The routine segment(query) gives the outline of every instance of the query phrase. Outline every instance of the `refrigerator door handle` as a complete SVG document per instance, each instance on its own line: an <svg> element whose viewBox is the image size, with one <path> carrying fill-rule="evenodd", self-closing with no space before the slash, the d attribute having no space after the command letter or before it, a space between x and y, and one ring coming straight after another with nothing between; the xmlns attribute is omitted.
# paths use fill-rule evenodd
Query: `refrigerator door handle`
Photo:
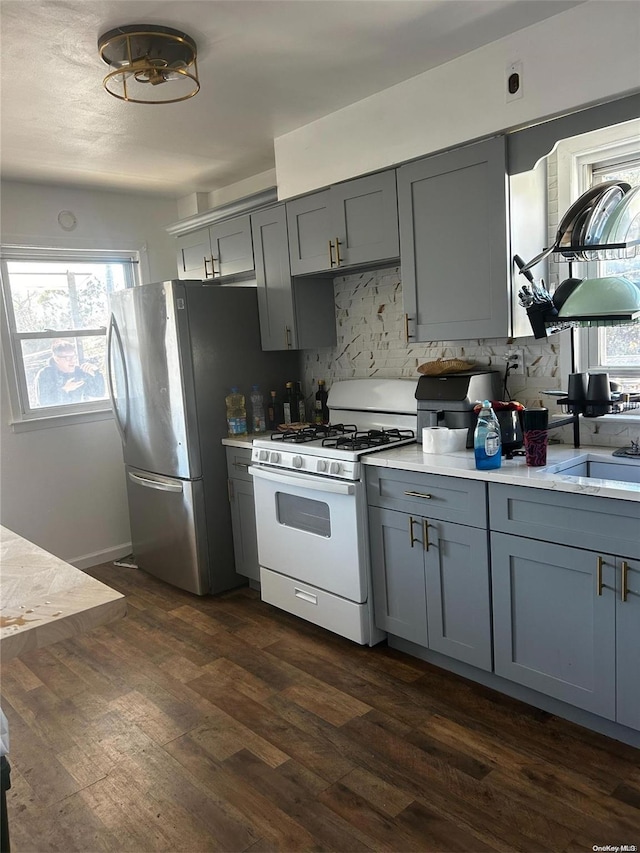
<svg viewBox="0 0 640 853"><path fill-rule="evenodd" d="M138 485L149 488L156 489L160 491L181 493L183 490L182 484L178 482L171 483L145 478L130 471L128 475L130 480Z"/></svg>
<svg viewBox="0 0 640 853"><path fill-rule="evenodd" d="M122 361L125 384L125 397L128 406L128 381L127 377L124 350L120 334L116 324L115 317L111 313L107 338L107 383L115 420L122 442L125 443L126 423L122 424L115 397L112 367L113 339L116 338Z"/></svg>

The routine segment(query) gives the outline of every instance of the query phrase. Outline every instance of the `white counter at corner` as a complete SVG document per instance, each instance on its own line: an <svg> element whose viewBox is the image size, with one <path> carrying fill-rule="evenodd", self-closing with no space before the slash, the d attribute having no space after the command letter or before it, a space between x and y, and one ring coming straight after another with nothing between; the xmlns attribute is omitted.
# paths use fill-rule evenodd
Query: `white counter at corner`
<svg viewBox="0 0 640 853"><path fill-rule="evenodd" d="M230 437L223 438L221 442L223 445L251 449L254 438L264 438L269 436L273 433L267 432L269 433L252 434Z"/></svg>
<svg viewBox="0 0 640 853"><path fill-rule="evenodd" d="M386 467L409 471L460 477L498 483L577 493L640 502L640 484L601 479L571 476L548 470L556 465L571 461L578 463L587 460L628 464L640 467L640 460L611 457L615 448L590 446L576 449L568 445L550 445L547 454L547 465L543 468L528 468L523 457L517 457L512 460L503 459L499 470L481 471L475 468L473 451L469 450L437 455L424 453L420 444L413 444L365 455L361 460L366 466Z"/></svg>
<svg viewBox="0 0 640 853"><path fill-rule="evenodd" d="M0 649L3 662L27 652L79 634L126 615L126 601L125 596L44 550L5 527L0 527L1 596L0 615Z"/></svg>

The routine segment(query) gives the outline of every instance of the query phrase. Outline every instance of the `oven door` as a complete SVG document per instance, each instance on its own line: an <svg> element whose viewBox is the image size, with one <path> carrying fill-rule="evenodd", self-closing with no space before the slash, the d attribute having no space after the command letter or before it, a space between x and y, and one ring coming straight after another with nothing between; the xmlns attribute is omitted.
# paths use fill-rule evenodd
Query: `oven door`
<svg viewBox="0 0 640 853"><path fill-rule="evenodd" d="M364 603L368 597L365 571L366 529L364 518L364 492L361 482L345 482L317 476L251 466L249 470L254 479L254 488L259 562L261 566L358 603Z"/></svg>

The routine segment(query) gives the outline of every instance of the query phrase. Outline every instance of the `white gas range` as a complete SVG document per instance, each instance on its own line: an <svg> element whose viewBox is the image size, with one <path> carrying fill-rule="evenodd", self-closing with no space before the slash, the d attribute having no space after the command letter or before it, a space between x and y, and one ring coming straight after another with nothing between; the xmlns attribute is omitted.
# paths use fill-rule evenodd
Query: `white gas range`
<svg viewBox="0 0 640 853"><path fill-rule="evenodd" d="M335 382L329 392L330 425L278 434L253 441L251 473L254 478L257 533L263 600L362 644L374 645L386 636L373 625L365 484L359 459L366 454L415 441L417 421L415 391L417 381L364 379Z"/></svg>

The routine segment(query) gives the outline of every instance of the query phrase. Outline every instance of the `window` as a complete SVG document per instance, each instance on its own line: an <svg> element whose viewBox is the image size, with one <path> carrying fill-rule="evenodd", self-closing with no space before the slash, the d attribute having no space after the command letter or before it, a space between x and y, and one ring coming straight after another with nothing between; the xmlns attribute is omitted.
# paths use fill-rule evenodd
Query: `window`
<svg viewBox="0 0 640 853"><path fill-rule="evenodd" d="M596 328L587 331L581 347L586 350L586 358L589 370L600 369L609 373L611 379L621 382L628 391L640 391L640 326L636 325ZM599 183L609 180L618 180L625 181L633 187L640 185L640 158L637 157L618 162L588 164L587 174L590 178L589 184ZM623 276L640 285L640 253L633 258L613 261L604 260L597 263L592 274L599 276ZM640 216L634 222L627 239L632 240L640 239Z"/></svg>
<svg viewBox="0 0 640 853"><path fill-rule="evenodd" d="M1 266L5 332L5 349L14 420L25 421L110 410L106 377L107 366L106 337L109 314L108 294L136 284L136 253L121 253L4 248Z"/></svg>

